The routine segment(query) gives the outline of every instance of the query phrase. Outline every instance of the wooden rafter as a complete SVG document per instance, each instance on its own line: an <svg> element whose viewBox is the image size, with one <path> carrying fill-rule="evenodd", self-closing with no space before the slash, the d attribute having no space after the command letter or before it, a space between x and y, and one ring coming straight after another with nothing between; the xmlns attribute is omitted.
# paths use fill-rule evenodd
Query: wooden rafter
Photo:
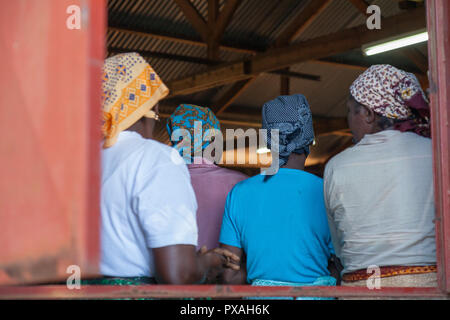
<svg viewBox="0 0 450 320"><path fill-rule="evenodd" d="M279 47L284 46L288 44L293 40L304 32L327 7L331 2L331 0L314 0L306 7L294 18L292 23L286 27L282 33L278 37L275 42L274 46Z"/></svg>
<svg viewBox="0 0 450 320"><path fill-rule="evenodd" d="M281 47L287 45L298 36L304 32L313 22L328 6L331 2L331 0L318 0L310 2L308 6L302 10L300 12L293 20L293 22L286 27L283 32L279 35L274 44L275 47ZM284 75L280 75L280 95L290 95L290 78ZM289 67L283 70L289 73Z"/></svg>
<svg viewBox="0 0 450 320"><path fill-rule="evenodd" d="M215 65L220 64L220 61L203 58L168 53L155 51L145 50L136 50L128 48L116 47L109 47L108 50L111 53L119 54L120 53L127 53L131 50L138 53L142 56L146 58L153 58L166 59L174 61L179 61L196 64L206 65L211 66ZM296 72L281 70L275 70L267 73L283 76L290 78L294 78L306 80L316 81L320 81L320 76Z"/></svg>
<svg viewBox="0 0 450 320"><path fill-rule="evenodd" d="M368 14L367 13L367 7L370 5L364 0L349 0L347 1L351 2L354 7L364 15Z"/></svg>
<svg viewBox="0 0 450 320"><path fill-rule="evenodd" d="M208 28L210 29L209 31L211 34L211 30L216 24L216 23L219 13L219 1L217 0L208 0Z"/></svg>
<svg viewBox="0 0 450 320"><path fill-rule="evenodd" d="M187 19L195 29L206 43L208 40L208 27L206 22L202 16L194 6L190 0L174 0L180 8Z"/></svg>
<svg viewBox="0 0 450 320"><path fill-rule="evenodd" d="M207 43L197 39L184 36L175 35L167 34L150 30L138 30L129 28L113 26L109 26L107 30L123 33L129 35L135 35L145 37L149 37L161 40L169 41L177 43L181 43L201 47L207 47ZM264 51L256 48L247 47L243 44L235 44L231 45L221 44L219 46L221 50L247 54L253 54Z"/></svg>
<svg viewBox="0 0 450 320"><path fill-rule="evenodd" d="M256 77L252 77L252 78L239 81L233 84L233 86L229 89L215 102L213 107L213 111L218 115L222 114L237 98L248 86L256 80Z"/></svg>
<svg viewBox="0 0 450 320"><path fill-rule="evenodd" d="M273 46L279 46L287 44L304 31L329 4L332 0L314 0L296 16L291 24L287 26L275 41ZM218 114L222 113L232 102L236 100L255 79L258 76L256 75L248 79L240 81L238 85L233 85L216 103L215 110L217 110ZM282 75L281 79L283 79L285 88L289 87L289 78Z"/></svg>
<svg viewBox="0 0 450 320"><path fill-rule="evenodd" d="M232 18L238 7L242 1L240 0L228 0L225 4L219 15L218 19L213 32L214 34L214 38L216 41L220 41L226 28L229 24Z"/></svg>
<svg viewBox="0 0 450 320"><path fill-rule="evenodd" d="M215 40L214 35L214 30L216 27L218 17L219 13L219 0L208 0L208 29L207 52L207 57L210 59L219 59L219 42Z"/></svg>
<svg viewBox="0 0 450 320"><path fill-rule="evenodd" d="M200 35L207 46L207 55L209 59L218 59L220 47L220 40L235 11L241 2L240 0L228 0L225 4L223 10L219 12L219 0L208 0L208 21L206 22L205 20L193 5L190 0L174 0L178 5L188 20Z"/></svg>
<svg viewBox="0 0 450 320"><path fill-rule="evenodd" d="M315 134L316 136L332 134L343 135L350 135L347 131L348 127L346 118L340 117L336 117L334 118L317 116L313 115L313 123ZM235 125L243 127L252 127L257 128L261 127L261 121L260 117L242 117L242 114L232 113L226 112L217 117L221 123ZM161 118L166 118L170 117L172 110L166 110L170 112L162 112L159 114Z"/></svg>
<svg viewBox="0 0 450 320"><path fill-rule="evenodd" d="M219 12L219 0L208 0L208 28L208 58L214 59L218 59L219 57L220 41L226 28L230 22L233 15L241 2L240 0L228 0L225 4L223 9Z"/></svg>
<svg viewBox="0 0 450 320"><path fill-rule="evenodd" d="M332 66L337 67L341 67L356 70L363 72L369 67L367 66L354 64L340 63L332 61L322 60L311 60L308 62L319 64ZM411 70L407 69L409 70L405 70L405 71L414 73L418 79L420 83L423 88L428 88L429 83L428 82L428 78L426 73L415 73Z"/></svg>
<svg viewBox="0 0 450 320"><path fill-rule="evenodd" d="M250 78L261 73L284 68L305 61L321 58L359 48L364 44L388 38L396 35L413 31L422 28L426 26L425 13L423 8L418 8L396 16L386 18L383 23L384 27L380 30L368 30L365 25L347 29L331 34L281 48L271 50L270 52L262 54L258 54L249 59L225 65L182 79L170 82L168 85L171 90L171 95L187 94L196 92L229 83Z"/></svg>
<svg viewBox="0 0 450 320"><path fill-rule="evenodd" d="M290 93L290 78L284 75L280 75L280 95L289 95ZM289 68L287 68L282 71L284 71L289 72Z"/></svg>

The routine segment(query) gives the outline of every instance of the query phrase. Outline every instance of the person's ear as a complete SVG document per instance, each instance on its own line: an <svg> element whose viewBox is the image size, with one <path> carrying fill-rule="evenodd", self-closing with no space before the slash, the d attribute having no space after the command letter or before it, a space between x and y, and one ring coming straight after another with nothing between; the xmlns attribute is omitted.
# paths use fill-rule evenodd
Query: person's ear
<svg viewBox="0 0 450 320"><path fill-rule="evenodd" d="M365 114L364 113L364 118L367 124L373 124L375 122L376 118L376 116L373 110L368 108L364 106L364 110Z"/></svg>

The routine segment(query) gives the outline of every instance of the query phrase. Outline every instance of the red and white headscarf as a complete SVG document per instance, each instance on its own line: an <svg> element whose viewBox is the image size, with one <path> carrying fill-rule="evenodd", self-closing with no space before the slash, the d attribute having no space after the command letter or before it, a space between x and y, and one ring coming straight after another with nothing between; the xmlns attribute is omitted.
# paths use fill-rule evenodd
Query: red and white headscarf
<svg viewBox="0 0 450 320"><path fill-rule="evenodd" d="M416 77L412 74L396 68L390 65L373 65L356 79L350 87L350 93L357 102L371 109L376 113L385 117L398 120L405 120L395 124L395 129L402 131L412 131L418 134L426 137L430 137L430 113L428 101Z"/></svg>

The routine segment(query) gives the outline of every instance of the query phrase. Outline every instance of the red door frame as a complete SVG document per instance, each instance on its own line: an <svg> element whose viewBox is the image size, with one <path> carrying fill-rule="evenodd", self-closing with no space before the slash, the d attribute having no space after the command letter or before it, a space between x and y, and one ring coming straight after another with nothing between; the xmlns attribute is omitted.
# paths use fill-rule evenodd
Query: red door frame
<svg viewBox="0 0 450 320"><path fill-rule="evenodd" d="M2 1L0 13L0 54L4 63L2 68L0 104L0 236L0 284L25 284L66 279L68 266L78 265L85 276L98 274L99 249L100 131L101 111L100 107L101 69L104 62L106 17L106 2L102 0L46 0L34 1Z"/></svg>
<svg viewBox="0 0 450 320"><path fill-rule="evenodd" d="M436 235L438 278L439 286L443 292L450 293L450 167L450 88L450 27L449 23L450 15L450 3L446 0L427 1L427 20L430 39L428 47L429 53L431 110L434 174L436 213Z"/></svg>
<svg viewBox="0 0 450 320"><path fill-rule="evenodd" d="M450 233L450 129L449 125L450 87L450 49L449 45L450 31L448 22L450 17L450 3L446 0L429 0L427 4L428 28L430 39L429 46L432 123L436 207L436 224L437 256L439 288L384 288L377 290L370 290L366 288L346 287L268 287L205 285L185 286L172 286L162 285L133 287L135 286L83 286L78 290L69 290L64 286L34 286L0 287L0 298L15 299L26 298L91 298L108 297L112 298L129 297L157 297L161 298L184 297L198 297L231 298L247 296L276 296L359 297L376 296L385 298L408 297L434 297L449 298L450 286L450 247L449 243ZM97 6L98 2L94 1L91 7L93 20L102 21L104 7ZM99 105L98 98L98 92L91 90L91 105ZM97 25L92 31L98 35L104 31L102 25ZM94 127L90 133L90 138L97 137L97 131ZM96 160L98 156L94 148L91 153L92 160ZM92 196L91 209L95 206L96 196ZM97 47L95 54L100 54L103 49ZM97 179L95 173L92 178ZM90 253L95 256L96 252Z"/></svg>

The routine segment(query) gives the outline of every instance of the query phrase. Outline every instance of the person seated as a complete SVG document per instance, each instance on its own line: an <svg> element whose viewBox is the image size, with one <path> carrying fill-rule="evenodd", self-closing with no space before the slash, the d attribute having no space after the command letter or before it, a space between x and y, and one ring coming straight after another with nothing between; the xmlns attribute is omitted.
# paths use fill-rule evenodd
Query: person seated
<svg viewBox="0 0 450 320"><path fill-rule="evenodd" d="M167 125L167 129L169 136L178 130L186 130L189 134L191 148L185 152L186 147L178 147L181 144L178 138L173 141L174 147L179 149L180 155L184 155L190 175L192 184L198 205L197 213L198 233L198 248L205 246L208 248L215 248L219 246L218 242L226 198L229 192L236 183L249 177L244 174L233 170L220 167L214 164L215 150L212 150L211 154L207 154L206 150L208 146L212 146L209 140L204 138L208 133L209 129L211 136L220 132L220 122L209 108L186 104L181 104L173 113L168 120ZM195 129L195 122L199 123L197 129L202 131L197 133Z"/></svg>
<svg viewBox="0 0 450 320"><path fill-rule="evenodd" d="M377 280L382 287L424 287L436 286L436 256L432 162L432 148L429 127L429 108L427 99L415 76L389 65L374 65L358 77L350 87L350 95L347 102L348 112L347 119L356 145L333 157L326 166L324 174L324 193L329 223L335 250L343 265L343 286L366 286L369 278L379 273L381 278ZM377 282L370 280L372 286Z"/></svg>
<svg viewBox="0 0 450 320"><path fill-rule="evenodd" d="M106 59L103 70L103 122L104 148L102 152L101 202L101 251L100 272L105 277L90 283L111 284L132 284L155 283L178 284L203 283L211 272L220 270L236 257L232 254L223 250L206 251L204 247L197 253L196 248L198 235L196 219L197 204L186 166L179 155L172 148L151 139L158 111L157 103L168 94L168 89L148 63L137 53L125 53Z"/></svg>
<svg viewBox="0 0 450 320"><path fill-rule="evenodd" d="M219 242L222 248L229 250L241 258L241 270L225 270L222 276L225 283L236 284L249 283L253 285L335 285L336 279L330 276L328 269L328 261L334 252L332 245L323 198L323 186L322 179L304 171L305 161L309 153L309 146L313 143L314 137L311 111L304 95L297 94L289 96L281 96L265 104L262 111L262 128L270 131L279 130L279 146L272 145L272 138L267 138L268 146L278 152L272 152L272 158L278 153L279 169L274 175L261 174L238 183L229 194L227 198Z"/></svg>

